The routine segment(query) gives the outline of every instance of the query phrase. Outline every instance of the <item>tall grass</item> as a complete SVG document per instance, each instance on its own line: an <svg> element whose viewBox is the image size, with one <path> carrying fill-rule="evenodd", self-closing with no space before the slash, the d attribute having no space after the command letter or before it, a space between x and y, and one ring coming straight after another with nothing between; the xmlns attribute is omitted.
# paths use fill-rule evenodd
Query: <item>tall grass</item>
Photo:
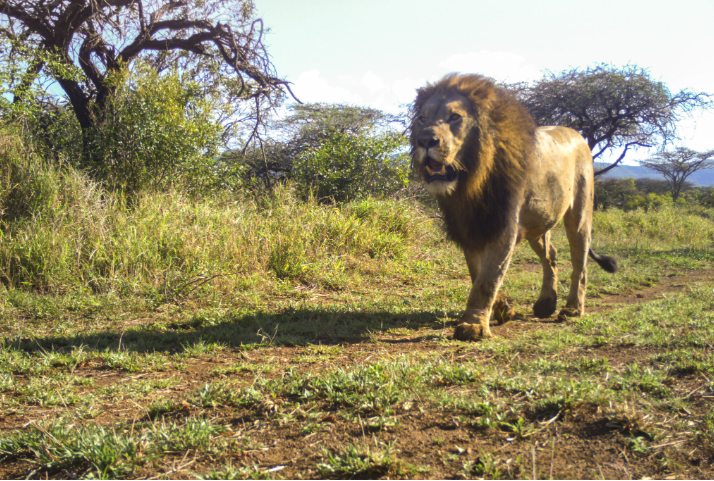
<svg viewBox="0 0 714 481"><path fill-rule="evenodd" d="M285 280L337 290L359 280L360 271L379 272L384 269L425 268L421 260L438 260L443 236L416 202L370 199L339 205L318 204L314 199L298 200L289 187L278 188L272 195L257 199L216 197L192 198L178 191L137 195L129 206L118 193L111 193L72 168L46 164L39 160L13 135L0 131L0 280L7 288L59 294L79 290L170 298L209 290L226 294L263 282L273 283ZM714 259L714 210L664 206L654 212L610 210L596 213L594 228L598 246L610 244L623 255L629 255L625 250L643 245L656 250L678 249L683 244Z"/></svg>
<svg viewBox="0 0 714 481"><path fill-rule="evenodd" d="M257 276L273 279L289 279L332 287L340 287L340 273L365 259L394 260L404 256L408 246L416 244L415 237L428 235L435 230L418 210L404 202L390 202L371 199L341 206L319 205L315 200L297 201L288 187L275 190L274 195L257 200L214 198L195 200L177 191L140 195L129 205L117 194L109 193L73 169L45 165L8 137L0 139L2 183L0 187L0 279L8 288L27 288L43 292L58 293L77 288L87 288L95 291L184 293L206 283L225 289L238 289L246 279Z"/></svg>
<svg viewBox="0 0 714 481"><path fill-rule="evenodd" d="M646 251L647 255L661 255L669 253L688 251L686 257L701 259L714 260L714 208L708 208L697 205L673 205L669 204L647 211L640 209L626 212L616 209L610 209L603 212L597 212L594 218L593 228L598 245L608 249L612 248L622 253Z"/></svg>

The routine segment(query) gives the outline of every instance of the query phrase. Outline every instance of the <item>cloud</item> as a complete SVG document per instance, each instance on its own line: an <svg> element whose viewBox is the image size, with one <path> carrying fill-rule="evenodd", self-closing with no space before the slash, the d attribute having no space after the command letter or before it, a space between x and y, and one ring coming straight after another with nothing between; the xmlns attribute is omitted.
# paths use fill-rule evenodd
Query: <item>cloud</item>
<svg viewBox="0 0 714 481"><path fill-rule="evenodd" d="M483 50L481 51L451 55L439 63L440 67L448 72L477 73L491 77L498 81L512 82L532 80L540 78L542 74L534 65L527 63L524 57L510 52L498 52Z"/></svg>
<svg viewBox="0 0 714 481"><path fill-rule="evenodd" d="M449 56L435 66L430 72L431 78L391 78L369 71L359 75L347 75L325 76L318 70L305 71L295 79L293 90L298 98L304 102L343 103L370 107L394 113L398 112L401 106L412 102L418 88L425 85L427 81L435 81L450 72L477 73L489 76L499 81L514 82L541 78L541 73L535 66L527 62L524 57L513 53L481 50L477 52L462 53Z"/></svg>
<svg viewBox="0 0 714 481"><path fill-rule="evenodd" d="M361 84L367 88L370 93L381 95L389 90L389 86L382 78L370 71L368 71L362 76L361 80Z"/></svg>
<svg viewBox="0 0 714 481"><path fill-rule="evenodd" d="M408 104L414 99L416 89L426 83L422 80L408 79L397 79L389 80L377 75L372 72L367 72L361 78L361 86L367 89L361 94L368 105L382 110L396 112L401 105Z"/></svg>
<svg viewBox="0 0 714 481"><path fill-rule="evenodd" d="M423 79L403 79L389 80L369 70L360 76L339 75L333 78L326 78L317 70L310 70L299 75L295 81L292 90L302 102L344 103L370 107L396 113L402 105L410 103L414 99L416 89L426 83Z"/></svg>
<svg viewBox="0 0 714 481"><path fill-rule="evenodd" d="M334 86L322 77L318 70L310 70L299 75L295 81L292 89L298 99L305 103L315 102L338 103L361 104L362 100L361 96L350 89L340 86Z"/></svg>
<svg viewBox="0 0 714 481"><path fill-rule="evenodd" d="M399 104L407 104L412 102L416 95L416 90L427 83L424 79L415 79L409 78L407 79L397 79L392 82L392 88L396 99Z"/></svg>

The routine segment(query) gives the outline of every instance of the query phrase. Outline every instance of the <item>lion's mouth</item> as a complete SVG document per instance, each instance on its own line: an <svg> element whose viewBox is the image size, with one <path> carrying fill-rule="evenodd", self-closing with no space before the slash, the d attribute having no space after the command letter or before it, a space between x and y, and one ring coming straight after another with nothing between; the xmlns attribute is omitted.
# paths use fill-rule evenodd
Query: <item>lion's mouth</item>
<svg viewBox="0 0 714 481"><path fill-rule="evenodd" d="M426 163L426 168L428 175L425 182L429 183L436 181L445 181L450 182L456 179L457 173L452 167L439 162L433 159L429 158Z"/></svg>

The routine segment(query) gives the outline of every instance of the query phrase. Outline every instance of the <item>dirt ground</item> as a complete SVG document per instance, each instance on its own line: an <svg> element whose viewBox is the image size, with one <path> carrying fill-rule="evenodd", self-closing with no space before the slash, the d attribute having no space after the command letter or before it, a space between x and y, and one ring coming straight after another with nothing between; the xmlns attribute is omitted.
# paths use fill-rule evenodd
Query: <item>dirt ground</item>
<svg viewBox="0 0 714 481"><path fill-rule="evenodd" d="M365 477L393 476L411 478L445 479L499 475L504 478L635 479L675 479L672 472L679 478L714 479L714 446L683 432L674 434L642 454L632 450L622 424L614 421L594 405L584 404L551 420L537 421L540 427L526 437L518 439L511 433L494 429L480 430L461 422L453 412L442 412L415 404L396 413L397 425L371 433L361 421L347 420L332 408L326 408L319 430L306 435L299 422L281 422L279 418L265 413L291 409L277 403L262 410L233 408L206 410L188 404L174 416L207 413L232 429L226 436L246 436L262 447L232 455L235 465L258 466L264 475L283 478L320 477L315 464L324 461L324 448L334 449L353 443L391 443L398 461L418 469L399 473L376 471L364 473ZM306 372L319 372L340 366L349 367L400 354L420 352L439 353L446 359L466 359L482 363L495 362L489 355L433 339L435 332L419 330L415 337L385 335L368 342L341 345L339 354L324 361L306 362L307 348L278 346L214 356L209 359L193 360L180 374L180 383L162 394L180 401L184 393L216 380L214 369L242 360L257 364L275 364ZM621 295L606 295L590 304L590 312L603 312L627 304L648 302L670 292L679 291L696 282L708 282L711 272L695 271L683 276L664 276L656 286ZM132 474L136 478L192 478L197 473L207 473L219 461L187 451L163 458L160 463L147 463ZM707 378L700 373L678 375L672 389L676 396L688 400L685 411L671 414L699 419L710 409L713 398L703 387ZM605 358L613 370L640 361L655 352L634 345L618 344L568 352L562 356ZM77 368L74 374L94 378L94 388L133 380L166 377L165 371L134 374L104 369L87 362ZM0 431L24 429L41 419L49 420L67 409L61 406L50 408L32 406L22 412L0 413ZM125 420L147 421L146 408L127 398L101 407L102 413L90 422L108 425ZM523 319L492 327L494 335L505 338L518 336L527 330L556 331L560 326L552 320ZM0 479L20 479L37 467L19 459L10 459L0 464ZM81 469L36 473L38 477L65 479L82 475ZM496 459L495 472L463 471L469 460L475 465L486 463ZM250 382L254 374L246 370L231 376ZM519 352L509 362L528 360L528 353ZM656 419L663 426L669 422L667 417ZM281 376L279 369L272 376Z"/></svg>

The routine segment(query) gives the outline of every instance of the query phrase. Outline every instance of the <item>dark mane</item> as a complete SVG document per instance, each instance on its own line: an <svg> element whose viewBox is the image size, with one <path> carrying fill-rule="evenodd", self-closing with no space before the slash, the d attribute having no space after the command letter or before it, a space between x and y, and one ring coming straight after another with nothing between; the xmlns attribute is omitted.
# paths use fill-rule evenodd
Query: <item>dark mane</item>
<svg viewBox="0 0 714 481"><path fill-rule="evenodd" d="M456 191L448 197L439 197L438 201L445 218L446 230L449 237L463 248L477 248L489 243L501 234L509 223L515 220L516 209L523 194L524 178L529 172L534 146L536 125L529 112L506 90L496 85L492 79L477 75L450 74L439 81L418 90L412 113L415 119L424 104L435 95L443 95L456 92L469 99L472 105L475 124L462 148L461 160L468 171L460 171ZM412 151L417 147L413 122L411 135Z"/></svg>

